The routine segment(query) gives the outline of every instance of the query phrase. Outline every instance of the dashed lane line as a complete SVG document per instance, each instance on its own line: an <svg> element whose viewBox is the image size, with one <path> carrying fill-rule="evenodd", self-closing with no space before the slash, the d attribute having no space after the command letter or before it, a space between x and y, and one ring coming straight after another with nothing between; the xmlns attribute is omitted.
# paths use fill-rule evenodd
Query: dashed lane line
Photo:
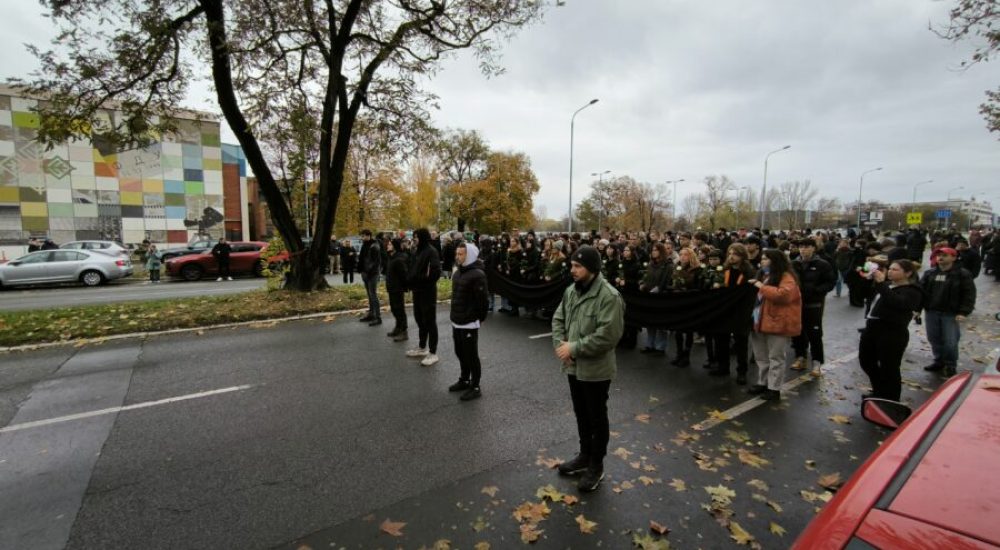
<svg viewBox="0 0 1000 550"><path fill-rule="evenodd" d="M550 332L546 333L545 333L533 335L528 337L530 339L538 339L550 336L553 334Z"/></svg>
<svg viewBox="0 0 1000 550"><path fill-rule="evenodd" d="M768 402L758 397L754 397L719 414L692 426L695 431L704 431L712 428L726 421L731 420ZM792 390L816 378L809 372L787 382L781 386L780 391L784 392ZM859 357L856 351L828 363L823 364L823 369L828 370Z"/></svg>
<svg viewBox="0 0 1000 550"><path fill-rule="evenodd" d="M23 423L0 428L0 434L10 432L41 427L54 424L121 412L145 408L182 401L195 399L228 393L250 389L253 385L236 386L191 394L136 404L109 408L63 416L49 419Z"/></svg>

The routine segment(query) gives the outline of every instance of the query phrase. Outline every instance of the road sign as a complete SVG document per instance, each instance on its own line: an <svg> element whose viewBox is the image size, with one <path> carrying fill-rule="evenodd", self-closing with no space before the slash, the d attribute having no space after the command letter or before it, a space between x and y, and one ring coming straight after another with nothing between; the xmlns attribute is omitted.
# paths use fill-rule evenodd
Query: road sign
<svg viewBox="0 0 1000 550"><path fill-rule="evenodd" d="M947 219L951 217L952 213L950 209L941 209L936 212L936 217L939 218L943 219Z"/></svg>
<svg viewBox="0 0 1000 550"><path fill-rule="evenodd" d="M918 225L922 224L922 212L909 212L907 215L907 225Z"/></svg>
<svg viewBox="0 0 1000 550"><path fill-rule="evenodd" d="M869 215L869 220L875 222L883 222L883 217L884 211L872 211Z"/></svg>

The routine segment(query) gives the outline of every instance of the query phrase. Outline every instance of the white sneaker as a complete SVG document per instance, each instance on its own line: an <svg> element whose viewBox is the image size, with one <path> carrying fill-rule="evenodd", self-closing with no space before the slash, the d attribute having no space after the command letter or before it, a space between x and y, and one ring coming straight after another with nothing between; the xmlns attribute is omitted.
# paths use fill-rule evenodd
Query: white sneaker
<svg viewBox="0 0 1000 550"><path fill-rule="evenodd" d="M222 277L220 277L216 279L217 282L221 282L223 280Z"/></svg>
<svg viewBox="0 0 1000 550"><path fill-rule="evenodd" d="M229 281L233 281L233 278L231 277L227 277L228 282Z"/></svg>
<svg viewBox="0 0 1000 550"><path fill-rule="evenodd" d="M414 348L406 352L406 357L422 357L427 356L429 352L426 348Z"/></svg>
<svg viewBox="0 0 1000 550"><path fill-rule="evenodd" d="M428 353L421 362L421 366L431 366L439 362L439 358L436 354Z"/></svg>

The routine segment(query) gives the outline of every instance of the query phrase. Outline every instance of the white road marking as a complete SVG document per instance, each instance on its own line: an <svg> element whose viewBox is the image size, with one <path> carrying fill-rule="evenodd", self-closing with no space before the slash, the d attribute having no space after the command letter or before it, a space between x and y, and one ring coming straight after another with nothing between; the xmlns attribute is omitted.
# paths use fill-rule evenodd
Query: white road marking
<svg viewBox="0 0 1000 550"><path fill-rule="evenodd" d="M692 429L699 431L704 431L714 427L728 420L731 420L768 402L759 397L755 397L722 412L719 416L706 419L699 423L692 426ZM785 383L781 386L780 391L784 392L792 390L808 382L817 379L811 373L808 372L791 380ZM858 352L855 351L828 363L823 364L822 368L824 371L834 368L839 365L853 360L858 357Z"/></svg>
<svg viewBox="0 0 1000 550"><path fill-rule="evenodd" d="M253 385L242 385L180 396L125 406L115 407L42 420L12 425L0 429L0 434L10 432L40 427L48 425L126 411L144 408L216 395L249 389Z"/></svg>
<svg viewBox="0 0 1000 550"><path fill-rule="evenodd" d="M528 338L531 339L537 339L547 337L553 335L551 334L553 333L550 332L546 333L529 336Z"/></svg>

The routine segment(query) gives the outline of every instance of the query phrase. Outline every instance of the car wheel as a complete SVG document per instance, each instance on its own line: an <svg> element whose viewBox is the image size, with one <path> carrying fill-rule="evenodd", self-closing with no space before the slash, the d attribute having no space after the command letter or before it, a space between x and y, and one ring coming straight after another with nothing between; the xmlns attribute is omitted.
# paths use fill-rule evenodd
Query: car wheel
<svg viewBox="0 0 1000 550"><path fill-rule="evenodd" d="M80 281L87 286L93 287L102 284L105 280L104 276L100 272L92 270L88 270L81 274Z"/></svg>
<svg viewBox="0 0 1000 550"><path fill-rule="evenodd" d="M252 271L254 276L257 277L263 277L263 267L262 262L259 261L254 263L253 269Z"/></svg>
<svg viewBox="0 0 1000 550"><path fill-rule="evenodd" d="M197 281L201 279L203 275L203 270L200 266L196 265L187 265L182 268L181 274L184 279L188 281Z"/></svg>

